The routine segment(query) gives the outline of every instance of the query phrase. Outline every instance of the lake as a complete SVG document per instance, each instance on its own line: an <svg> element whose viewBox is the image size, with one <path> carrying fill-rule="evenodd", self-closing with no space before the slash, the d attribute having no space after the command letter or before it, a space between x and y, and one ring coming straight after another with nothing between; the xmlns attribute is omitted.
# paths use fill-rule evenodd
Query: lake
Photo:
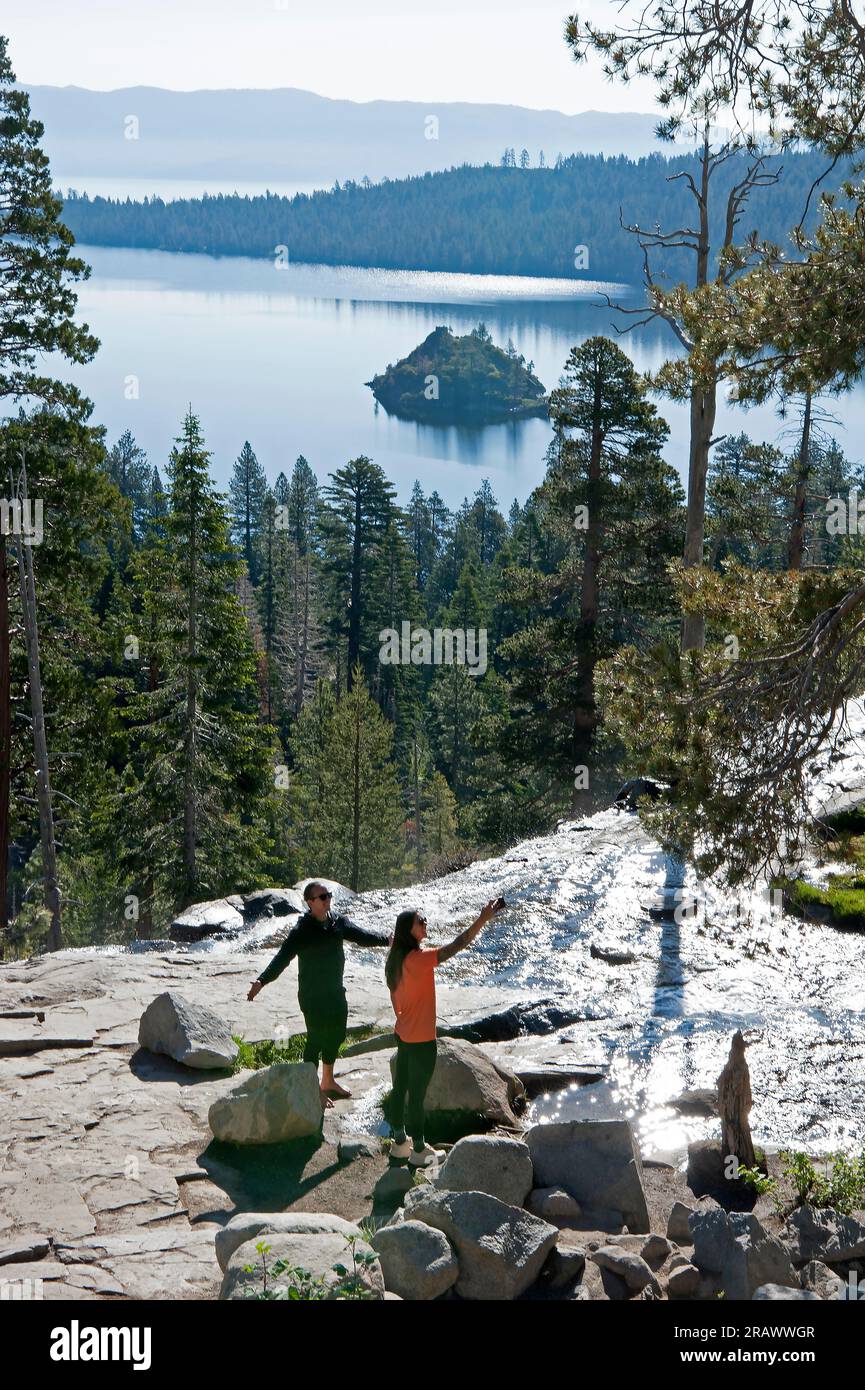
<svg viewBox="0 0 865 1390"><path fill-rule="evenodd" d="M464 334L483 319L497 345L512 339L549 390L556 385L571 347L597 332L614 336L612 311L602 305L603 292L625 299L627 288L568 280L384 270L295 264L279 269L270 261L82 246L93 275L79 289L79 315L101 339L101 350L87 367L61 369L95 401L94 419L107 427L110 443L127 427L162 471L188 405L200 416L218 485L224 487L243 442L248 439L271 480L303 453L321 480L349 459L365 453L383 468L405 502L416 479L455 507L488 477L503 509L527 496L542 479L551 431L546 420L532 419L477 428L441 427L398 420L378 407L365 381L409 352L440 323ZM670 329L658 322L618 338L639 370L655 369L678 348ZM745 429L756 439L774 440L795 421L781 421L771 404L746 411L721 403L716 434ZM832 428L846 452L856 459L865 403L861 386L831 406L839 423ZM672 428L665 454L683 477L687 471L688 408L661 399L658 406Z"/></svg>

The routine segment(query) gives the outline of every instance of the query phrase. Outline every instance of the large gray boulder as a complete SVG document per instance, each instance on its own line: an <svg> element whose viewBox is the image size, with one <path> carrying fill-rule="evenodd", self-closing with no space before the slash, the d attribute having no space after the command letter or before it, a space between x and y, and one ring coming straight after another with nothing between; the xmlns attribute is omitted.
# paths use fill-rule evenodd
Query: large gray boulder
<svg viewBox="0 0 865 1390"><path fill-rule="evenodd" d="M794 1261L819 1260L828 1264L865 1258L865 1227L852 1216L841 1215L831 1208L816 1208L809 1204L803 1204L788 1217L780 1237L789 1248Z"/></svg>
<svg viewBox="0 0 865 1390"><path fill-rule="evenodd" d="M203 1004L193 1003L175 991L168 991L156 997L143 1013L139 1026L139 1045L152 1052L164 1054L185 1065L197 1069L223 1069L231 1067L238 1054L238 1049L231 1037L229 1025Z"/></svg>
<svg viewBox="0 0 865 1390"><path fill-rule="evenodd" d="M169 929L169 936L173 942L194 942L210 936L231 935L238 933L244 926L244 901L238 894L225 898L191 905L174 919Z"/></svg>
<svg viewBox="0 0 865 1390"><path fill-rule="evenodd" d="M407 1300L427 1301L441 1296L458 1280L459 1265L453 1249L446 1235L440 1230L418 1220L407 1220L397 1225L381 1227L372 1237L371 1244L379 1256L386 1289Z"/></svg>
<svg viewBox="0 0 865 1390"><path fill-rule="evenodd" d="M422 1188L406 1214L411 1221L421 1221L442 1231L455 1249L459 1265L459 1278L454 1288L461 1297L472 1300L502 1301L516 1298L536 1281L547 1258L556 1245L557 1229L523 1210L503 1203L488 1194L477 1192L444 1192Z"/></svg>
<svg viewBox="0 0 865 1390"><path fill-rule="evenodd" d="M633 1233L649 1233L650 1227L648 1211L642 1178L642 1165L630 1125L626 1120L580 1120L564 1123L553 1123L534 1126L528 1131L527 1142L533 1164L535 1187L562 1187L578 1201L587 1220L599 1209L621 1213L623 1223Z"/></svg>
<svg viewBox="0 0 865 1390"><path fill-rule="evenodd" d="M490 1122L513 1126L518 1124L513 1107L525 1094L523 1085L514 1075L498 1065L478 1046L462 1040L439 1038L435 1069L425 1099L426 1113L441 1112L478 1116ZM396 1058L394 1054L390 1063L392 1078L395 1072Z"/></svg>
<svg viewBox="0 0 865 1390"><path fill-rule="evenodd" d="M343 1234L324 1232L313 1233L274 1234L267 1239L268 1250L264 1258L269 1272L278 1259L285 1260L289 1266L303 1270L315 1279L323 1279L332 1297L345 1279L333 1267L340 1264L351 1270L352 1262L350 1249ZM256 1250L257 1238L238 1246L228 1260L219 1294L220 1300L234 1300L250 1296L242 1291L249 1287L262 1290L264 1278L262 1255ZM379 1299L383 1299L384 1283L380 1265L377 1259L368 1266L362 1266L361 1283ZM268 1274L268 1283L272 1288L288 1284L288 1274L274 1277ZM355 1252L373 1256L373 1252L365 1242L357 1241Z"/></svg>
<svg viewBox="0 0 865 1390"><path fill-rule="evenodd" d="M621 1277L631 1292L638 1293L648 1286L660 1295L660 1286L653 1272L645 1260L637 1252L618 1246L607 1246L590 1253L588 1258L602 1269L606 1269Z"/></svg>
<svg viewBox="0 0 865 1390"><path fill-rule="evenodd" d="M341 1217L326 1213L313 1213L288 1211L268 1213L238 1213L223 1227L215 1233L215 1254L221 1270L225 1270L234 1251L241 1245L275 1235L300 1235L335 1234L344 1237L361 1235L359 1227Z"/></svg>
<svg viewBox="0 0 865 1390"><path fill-rule="evenodd" d="M800 1272L800 1281L803 1288L812 1290L823 1300L835 1299L846 1300L849 1292L848 1282L842 1279L824 1263L812 1259Z"/></svg>
<svg viewBox="0 0 865 1390"><path fill-rule="evenodd" d="M694 1246L692 1261L702 1272L719 1276L726 1297L739 1300L750 1300L757 1289L766 1284L779 1284L791 1288L799 1288L799 1281L787 1248L777 1239L766 1232L759 1221L752 1213L738 1212L725 1213L721 1208L704 1212L695 1212L688 1220Z"/></svg>
<svg viewBox="0 0 865 1390"><path fill-rule="evenodd" d="M216 1139L241 1144L278 1143L319 1133L322 1123L322 1109L317 1068L310 1063L281 1063L248 1074L238 1085L211 1105L208 1116L210 1127Z"/></svg>
<svg viewBox="0 0 865 1390"><path fill-rule="evenodd" d="M243 915L247 923L257 923L268 917L280 917L303 914L308 908L301 896L296 890L272 887L259 889L243 895Z"/></svg>
<svg viewBox="0 0 865 1390"><path fill-rule="evenodd" d="M482 1191L511 1206L523 1206L533 1181L532 1162L526 1144L519 1140L496 1136L473 1135L462 1138L454 1145L433 1181L434 1186L445 1191Z"/></svg>

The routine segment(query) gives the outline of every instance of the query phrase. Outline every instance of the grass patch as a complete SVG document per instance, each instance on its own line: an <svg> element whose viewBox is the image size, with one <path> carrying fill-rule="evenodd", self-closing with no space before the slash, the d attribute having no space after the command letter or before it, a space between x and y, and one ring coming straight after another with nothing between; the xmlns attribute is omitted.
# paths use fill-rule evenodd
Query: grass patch
<svg viewBox="0 0 865 1390"><path fill-rule="evenodd" d="M239 1049L232 1069L233 1073L249 1069L256 1070L279 1064L302 1062L307 1039L307 1033L297 1033L283 1040L266 1039L257 1041L248 1041L234 1034L233 1039ZM346 1040L340 1049L340 1056L346 1045L377 1035L380 1030L374 1025L364 1025L348 1029Z"/></svg>
<svg viewBox="0 0 865 1390"><path fill-rule="evenodd" d="M801 880L787 880L783 885L786 900L790 910L801 917L830 922L840 927L853 930L865 930L865 876L861 873L831 875L824 887L816 887Z"/></svg>

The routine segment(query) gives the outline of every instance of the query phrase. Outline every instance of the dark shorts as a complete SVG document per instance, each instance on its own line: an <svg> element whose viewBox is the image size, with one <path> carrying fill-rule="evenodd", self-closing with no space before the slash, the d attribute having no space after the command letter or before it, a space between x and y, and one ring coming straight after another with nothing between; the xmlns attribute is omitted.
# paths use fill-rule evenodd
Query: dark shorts
<svg viewBox="0 0 865 1390"><path fill-rule="evenodd" d="M335 1062L339 1049L346 1037L348 1012L347 1001L344 995L321 999L305 998L299 1001L306 1025L307 1041L304 1051L304 1061L318 1064L319 1060L331 1065Z"/></svg>

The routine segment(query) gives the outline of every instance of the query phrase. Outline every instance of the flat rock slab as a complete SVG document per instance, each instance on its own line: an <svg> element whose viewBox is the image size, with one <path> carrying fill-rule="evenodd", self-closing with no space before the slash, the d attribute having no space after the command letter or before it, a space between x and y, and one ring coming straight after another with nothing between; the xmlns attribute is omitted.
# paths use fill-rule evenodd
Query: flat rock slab
<svg viewBox="0 0 865 1390"><path fill-rule="evenodd" d="M97 1264L122 1284L128 1297L138 1299L159 1299L210 1298L215 1296L219 1286L220 1272L214 1250L215 1225L202 1225L190 1230L167 1229L93 1237L88 1240L57 1244L55 1250L58 1260L67 1267L67 1279L73 1278L71 1266Z"/></svg>
<svg viewBox="0 0 865 1390"><path fill-rule="evenodd" d="M94 1040L92 1036L55 1033L27 1027L23 1022L17 1024L5 1022L0 1033L0 1056L14 1056L27 1055L48 1050L90 1048Z"/></svg>

